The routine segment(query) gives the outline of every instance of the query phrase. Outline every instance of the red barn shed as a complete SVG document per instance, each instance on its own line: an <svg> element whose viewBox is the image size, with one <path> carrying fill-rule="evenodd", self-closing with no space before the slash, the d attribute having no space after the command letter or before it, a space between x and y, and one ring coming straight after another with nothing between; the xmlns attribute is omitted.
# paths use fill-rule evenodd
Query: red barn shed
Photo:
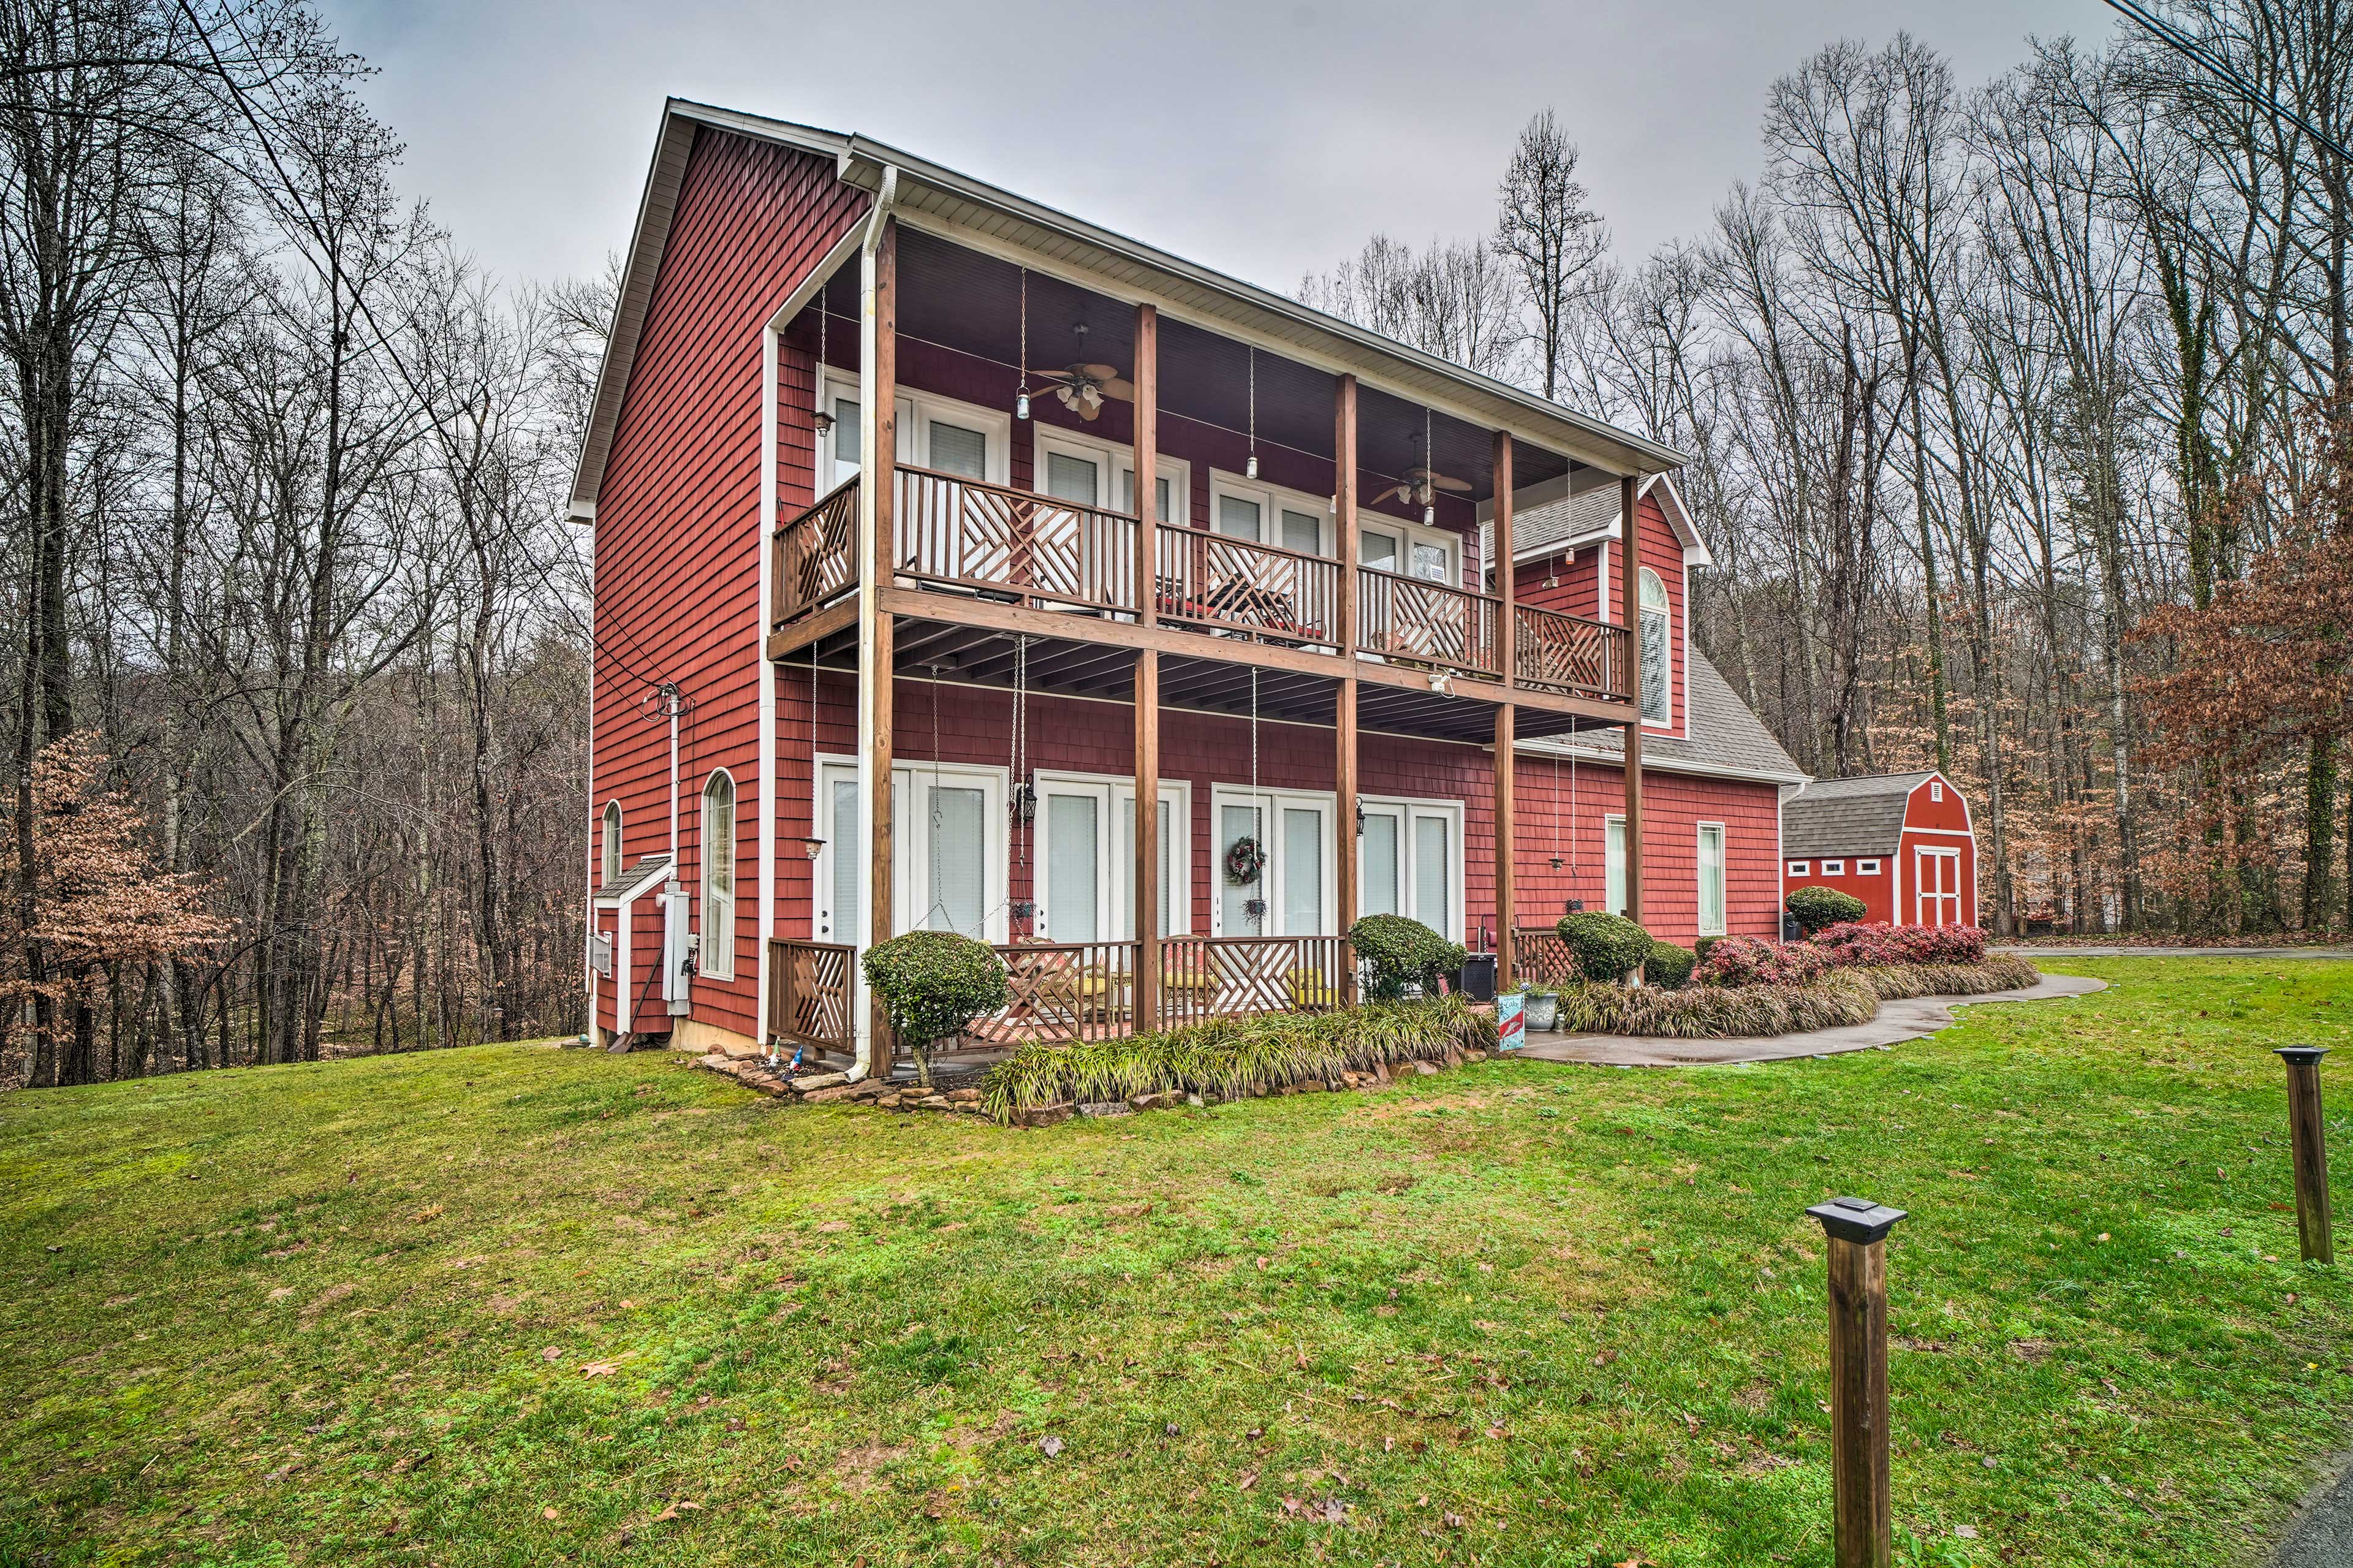
<svg viewBox="0 0 2353 1568"><path fill-rule="evenodd" d="M1866 921L1935 926L1975 924L1978 919L1973 830L1968 808L1959 791L1938 773L1927 771L1812 782L1783 805L1784 894L1804 886L1830 887L1862 900Z"/></svg>

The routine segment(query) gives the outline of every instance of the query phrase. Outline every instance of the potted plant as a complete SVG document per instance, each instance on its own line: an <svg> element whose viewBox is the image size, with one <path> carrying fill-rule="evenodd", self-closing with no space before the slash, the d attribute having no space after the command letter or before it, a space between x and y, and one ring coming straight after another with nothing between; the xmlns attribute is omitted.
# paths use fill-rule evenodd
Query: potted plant
<svg viewBox="0 0 2353 1568"><path fill-rule="evenodd" d="M863 959L864 974L898 1035L909 1043L920 1087L932 1088L932 1056L937 1042L958 1035L976 1019L1004 1008L1009 996L1006 966L988 945L954 932L913 931L871 948Z"/></svg>
<svg viewBox="0 0 2353 1568"><path fill-rule="evenodd" d="M1531 983L1523 989L1525 1025L1529 1032L1548 1032L1554 1028L1556 1020L1558 1003L1558 991Z"/></svg>

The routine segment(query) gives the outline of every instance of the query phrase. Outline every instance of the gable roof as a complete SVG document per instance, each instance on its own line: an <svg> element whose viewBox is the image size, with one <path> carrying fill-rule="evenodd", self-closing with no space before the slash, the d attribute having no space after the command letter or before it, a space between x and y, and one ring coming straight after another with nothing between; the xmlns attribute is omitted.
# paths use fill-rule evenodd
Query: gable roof
<svg viewBox="0 0 2353 1568"><path fill-rule="evenodd" d="M1646 769L1781 784L1804 784L1808 776L1696 647L1689 649L1686 740L1644 734L1641 761ZM1518 750L1539 754L1550 752L1617 763L1623 760L1622 731L1612 727L1523 742Z"/></svg>
<svg viewBox="0 0 2353 1568"><path fill-rule="evenodd" d="M1911 793L1922 783L1938 775L1927 771L1816 781L1783 805L1783 854L1789 858L1893 854L1898 849Z"/></svg>
<svg viewBox="0 0 2353 1568"><path fill-rule="evenodd" d="M1523 563L1622 536L1619 483L1612 478L1577 490L1565 477L1515 491L1514 515L1514 557ZM1689 564L1712 565L1715 562L1670 474L1662 472L1645 477L1637 492L1658 505L1676 536ZM1482 562L1493 559L1492 501L1480 505L1480 552Z"/></svg>
<svg viewBox="0 0 2353 1568"><path fill-rule="evenodd" d="M1090 288L1166 304L1190 319L1332 371L1356 374L1366 384L1616 471L1657 471L1684 465L1687 455L1306 306L871 139L674 99L666 100L571 494L573 516L590 518L695 132L704 126L830 157L844 182L874 192L895 172L894 211L963 243L1018 249L1038 268L1067 268Z"/></svg>

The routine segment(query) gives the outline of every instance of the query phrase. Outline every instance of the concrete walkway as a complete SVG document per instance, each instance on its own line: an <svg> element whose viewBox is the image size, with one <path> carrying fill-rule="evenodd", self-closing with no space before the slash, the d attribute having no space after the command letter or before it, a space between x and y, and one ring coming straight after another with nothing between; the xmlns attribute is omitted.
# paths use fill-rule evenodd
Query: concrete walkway
<svg viewBox="0 0 2353 1568"><path fill-rule="evenodd" d="M2343 1568L2353 1562L2353 1468L2341 1468L2331 1480L2323 1481L2302 1503L2292 1519L2286 1535L2270 1561L2270 1568ZM2348 1456L2338 1455L2335 1463L2346 1467Z"/></svg>
<svg viewBox="0 0 2353 1568"><path fill-rule="evenodd" d="M2014 953L2029 957L2074 957L2269 958L2353 960L2353 950L2315 947L2187 947L2106 945L2034 945L1994 948L1989 951Z"/></svg>
<svg viewBox="0 0 2353 1568"><path fill-rule="evenodd" d="M1975 995L1920 997L1883 1002L1871 1022L1779 1037L1724 1039L1684 1040L1594 1034L1529 1034L1526 1045L1512 1055L1552 1061L1624 1067L1667 1067L1767 1061L1831 1055L1887 1046L1932 1034L1955 1023L1950 1008L1963 1005L2069 998L2106 990L2106 982L2090 977L2047 975L2035 986Z"/></svg>

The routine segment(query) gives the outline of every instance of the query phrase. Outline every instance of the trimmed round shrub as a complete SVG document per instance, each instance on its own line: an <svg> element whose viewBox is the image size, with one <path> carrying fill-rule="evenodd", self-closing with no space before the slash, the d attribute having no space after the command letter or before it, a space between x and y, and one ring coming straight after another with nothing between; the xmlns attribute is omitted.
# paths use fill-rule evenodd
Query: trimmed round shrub
<svg viewBox="0 0 2353 1568"><path fill-rule="evenodd" d="M1653 940L1643 969L1646 984L1673 988L1684 985L1690 978L1697 959L1694 952L1662 940Z"/></svg>
<svg viewBox="0 0 2353 1568"><path fill-rule="evenodd" d="M1823 886L1806 886L1788 893L1785 905L1808 934L1837 924L1860 921L1867 910L1862 900L1852 895Z"/></svg>
<svg viewBox="0 0 2353 1568"><path fill-rule="evenodd" d="M1361 918L1346 933L1356 957L1372 968L1371 1000L1392 1001L1401 998L1408 984L1417 982L1432 990L1437 975L1459 972L1466 957L1465 950L1421 922L1400 915L1376 915Z"/></svg>
<svg viewBox="0 0 2353 1568"><path fill-rule="evenodd" d="M1819 978L1835 966L1832 955L1809 943L1779 943L1736 934L1715 941L1696 973L1702 984L1725 987L1803 985Z"/></svg>
<svg viewBox="0 0 2353 1568"><path fill-rule="evenodd" d="M1617 982L1627 973L1642 965L1650 956L1652 938L1641 924L1620 916L1588 911L1567 914L1556 923L1556 931L1587 978L1598 982Z"/></svg>
<svg viewBox="0 0 2353 1568"><path fill-rule="evenodd" d="M862 960L866 980L885 1008L892 1027L914 1055L920 1082L930 1085L930 1049L934 1041L956 1035L976 1019L1005 1007L1009 997L1006 965L987 944L955 932L912 931L870 949Z"/></svg>
<svg viewBox="0 0 2353 1568"><path fill-rule="evenodd" d="M1698 961L1704 963L1711 949L1724 938L1718 936L1705 936L1696 939L1694 949L1694 957Z"/></svg>

